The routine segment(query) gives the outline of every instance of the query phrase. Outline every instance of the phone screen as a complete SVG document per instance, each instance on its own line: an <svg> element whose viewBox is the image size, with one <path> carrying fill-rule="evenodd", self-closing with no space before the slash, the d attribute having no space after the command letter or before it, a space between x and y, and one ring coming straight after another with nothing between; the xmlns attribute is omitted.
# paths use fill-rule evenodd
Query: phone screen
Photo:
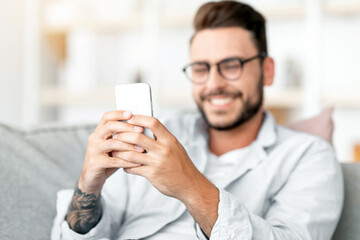
<svg viewBox="0 0 360 240"><path fill-rule="evenodd" d="M115 89L116 103L116 110L126 110L131 111L133 115L140 115L153 116L152 102L151 89L149 84L143 83L135 83L131 84L120 84L116 85Z"/></svg>
<svg viewBox="0 0 360 240"><path fill-rule="evenodd" d="M138 115L153 116L152 100L151 91L150 85L146 83L133 83L131 84L120 84L116 85L115 89L116 105L116 110L126 110L132 112L133 115ZM144 134L154 139L153 135L149 129L145 129Z"/></svg>

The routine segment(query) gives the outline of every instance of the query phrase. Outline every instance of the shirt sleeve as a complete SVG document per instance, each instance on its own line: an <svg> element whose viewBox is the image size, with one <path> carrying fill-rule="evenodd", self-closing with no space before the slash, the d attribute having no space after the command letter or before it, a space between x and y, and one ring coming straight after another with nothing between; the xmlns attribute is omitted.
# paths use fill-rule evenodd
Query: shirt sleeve
<svg viewBox="0 0 360 240"><path fill-rule="evenodd" d="M103 188L101 193L102 217L95 227L85 234L80 234L70 229L69 225L65 219L69 206L72 200L74 190L62 190L58 192L57 201L57 214L54 220L51 236L51 240L85 240L83 239L91 240L100 239L105 240L114 238L121 227L121 224L124 220L124 214L127 203L127 182L125 177L115 173L116 176L112 176L108 179Z"/></svg>
<svg viewBox="0 0 360 240"><path fill-rule="evenodd" d="M102 217L97 225L86 234L79 234L72 230L69 226L65 218L67 211L69 205L72 199L73 194L73 190L62 190L58 192L57 207L57 215L54 221L52 232L52 240L68 240L72 239L76 240L91 239L110 239L109 232L110 234L110 223L109 225L110 219L109 212L106 206L106 204L103 198L101 199L101 203L103 207Z"/></svg>
<svg viewBox="0 0 360 240"><path fill-rule="evenodd" d="M271 205L267 212L261 217L252 213L230 193L222 189L219 189L219 195L220 201L218 207L218 218L212 230L210 240L217 240L237 239L258 240L266 239L275 240L310 239L323 240L330 239L334 231L340 217L343 201L343 180L341 170L339 164L336 159L332 147L325 142L319 141L315 148L317 150L305 155L301 160L278 193L270 199Z"/></svg>

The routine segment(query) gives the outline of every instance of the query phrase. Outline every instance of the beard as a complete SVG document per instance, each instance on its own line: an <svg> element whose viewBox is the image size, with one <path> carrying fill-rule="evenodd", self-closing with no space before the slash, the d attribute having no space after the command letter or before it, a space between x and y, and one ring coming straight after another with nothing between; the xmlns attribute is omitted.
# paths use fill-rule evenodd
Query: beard
<svg viewBox="0 0 360 240"><path fill-rule="evenodd" d="M217 125L211 124L202 106L197 102L196 103L199 110L203 118L210 128L220 131L230 130L237 127L250 120L260 109L263 103L263 97L264 93L263 88L263 75L262 73L257 85L257 91L258 95L256 101L253 103L250 101L251 99L244 100L242 92L228 93L230 92L221 91L215 92L201 97L202 102L207 97L214 95L223 95L235 97L239 97L243 103L243 108L239 110L239 112L235 120L232 122L224 125L218 124Z"/></svg>

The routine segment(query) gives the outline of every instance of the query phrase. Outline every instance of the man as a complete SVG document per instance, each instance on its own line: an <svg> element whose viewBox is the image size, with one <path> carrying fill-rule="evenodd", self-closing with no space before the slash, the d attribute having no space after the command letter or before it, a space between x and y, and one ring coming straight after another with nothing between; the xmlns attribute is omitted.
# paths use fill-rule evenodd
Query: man
<svg viewBox="0 0 360 240"><path fill-rule="evenodd" d="M154 117L135 116L125 111L112 111L104 114L103 118L89 139L83 168L74 193L59 194L58 205L58 214L53 233L54 239L58 230L63 239L240 239L330 239L340 216L343 198L343 186L341 172L332 148L328 143L316 137L290 130L276 125L271 114L263 112L263 87L272 85L274 75L274 61L267 54L264 18L249 6L238 2L225 1L204 4L195 15L195 33L191 41L191 63L185 67L184 71L193 83L193 94L201 114L192 114L176 117L162 123ZM143 128L149 128L156 137L152 139L142 134ZM116 170L123 168L124 172Z"/></svg>

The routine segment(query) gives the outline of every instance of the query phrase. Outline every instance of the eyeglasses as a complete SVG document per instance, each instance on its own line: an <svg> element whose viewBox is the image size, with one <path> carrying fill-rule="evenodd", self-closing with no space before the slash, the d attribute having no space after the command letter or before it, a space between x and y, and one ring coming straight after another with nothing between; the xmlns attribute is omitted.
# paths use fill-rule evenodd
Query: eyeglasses
<svg viewBox="0 0 360 240"><path fill-rule="evenodd" d="M225 79L229 81L233 81L238 79L241 75L243 71L244 64L258 58L263 58L267 57L267 52L261 52L261 53L253 57L247 59L243 59L236 57L224 59L219 62L215 64L210 64L206 62L195 62L185 66L182 70L188 79L194 83L199 84L205 83L208 79L210 69L212 65L216 65L219 75Z"/></svg>

